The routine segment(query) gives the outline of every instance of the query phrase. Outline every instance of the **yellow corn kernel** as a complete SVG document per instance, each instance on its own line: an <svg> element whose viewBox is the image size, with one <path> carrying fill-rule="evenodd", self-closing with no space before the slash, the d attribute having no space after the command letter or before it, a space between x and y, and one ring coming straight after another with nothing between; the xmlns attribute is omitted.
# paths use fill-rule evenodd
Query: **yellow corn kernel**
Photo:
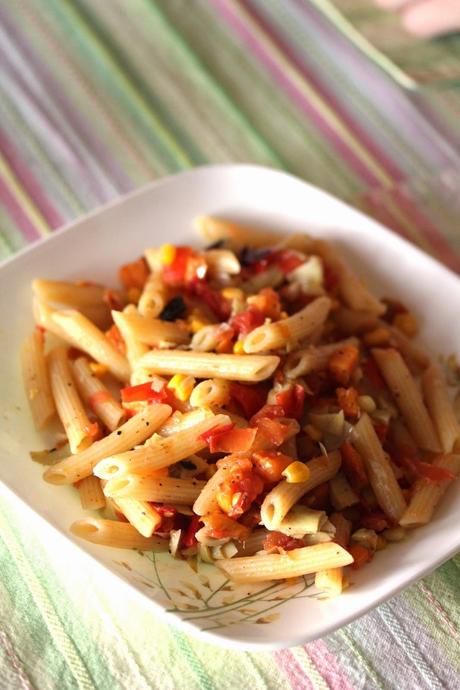
<svg viewBox="0 0 460 690"><path fill-rule="evenodd" d="M320 441L322 437L322 432L315 427L311 424L307 424L304 428L305 433L309 436L312 441Z"/></svg>
<svg viewBox="0 0 460 690"><path fill-rule="evenodd" d="M239 355L244 354L244 340L239 340L234 344L233 349L233 353Z"/></svg>
<svg viewBox="0 0 460 690"><path fill-rule="evenodd" d="M233 299L240 300L245 300L245 293L240 288L228 287L220 290L222 296L226 299L233 300Z"/></svg>
<svg viewBox="0 0 460 690"><path fill-rule="evenodd" d="M159 253L159 257L160 261L163 265L168 265L172 264L175 258L176 254L176 249L174 245L170 244L165 244L160 247Z"/></svg>
<svg viewBox="0 0 460 690"><path fill-rule="evenodd" d="M174 391L176 396L180 401L185 402L189 399L195 384L195 380L192 376L181 374L175 374L170 380L166 386Z"/></svg>
<svg viewBox="0 0 460 690"><path fill-rule="evenodd" d="M412 338L417 334L419 329L417 321L415 317L411 313L407 312L408 313L400 313L395 316L393 320L393 325L406 335L407 337Z"/></svg>
<svg viewBox="0 0 460 690"><path fill-rule="evenodd" d="M379 327L367 333L362 337L366 345L371 346L375 346L384 345L388 343L390 339L390 333L385 327Z"/></svg>
<svg viewBox="0 0 460 690"><path fill-rule="evenodd" d="M209 321L206 320L206 319L195 316L191 315L188 320L188 324L191 330L194 334L201 330L205 326L209 325Z"/></svg>
<svg viewBox="0 0 460 690"><path fill-rule="evenodd" d="M92 373L96 375L97 377L101 377L103 376L107 373L108 369L109 368L105 365L97 362L89 362L89 367Z"/></svg>
<svg viewBox="0 0 460 690"><path fill-rule="evenodd" d="M385 538L380 535L378 535L377 538L376 550L379 551L385 549L387 545L387 541Z"/></svg>
<svg viewBox="0 0 460 690"><path fill-rule="evenodd" d="M288 483L299 483L304 482L308 480L310 476L310 470L307 465L297 460L288 465L282 473Z"/></svg>
<svg viewBox="0 0 460 690"><path fill-rule="evenodd" d="M127 297L129 302L135 304L137 304L139 300L141 295L141 291L136 287L132 287L128 289L127 293Z"/></svg>

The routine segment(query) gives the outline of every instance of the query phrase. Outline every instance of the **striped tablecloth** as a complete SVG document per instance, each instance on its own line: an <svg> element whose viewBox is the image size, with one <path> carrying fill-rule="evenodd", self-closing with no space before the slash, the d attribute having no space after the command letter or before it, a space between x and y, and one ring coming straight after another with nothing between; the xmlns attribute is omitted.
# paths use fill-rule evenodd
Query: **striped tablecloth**
<svg viewBox="0 0 460 690"><path fill-rule="evenodd" d="M373 65L364 66L361 55L331 28L309 0L18 0L0 3L0 257L6 257L82 213L158 176L211 161L249 161L287 169L369 212L458 271L460 265L459 203L458 199L460 127L430 118L430 103L414 101ZM55 546L53 539L22 510L3 497L0 506L0 688L6 690L137 689L183 689L278 688L426 690L459 687L459 559L454 559L380 608L327 638L296 648L275 652L244 653L211 647L163 624L130 595L107 590L103 575L90 565L82 572L68 566L73 554Z"/></svg>

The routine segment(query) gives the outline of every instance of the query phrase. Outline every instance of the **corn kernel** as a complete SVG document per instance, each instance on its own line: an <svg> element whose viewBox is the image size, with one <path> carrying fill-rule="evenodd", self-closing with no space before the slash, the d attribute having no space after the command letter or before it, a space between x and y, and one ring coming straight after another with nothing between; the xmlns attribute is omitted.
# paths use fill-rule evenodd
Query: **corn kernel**
<svg viewBox="0 0 460 690"><path fill-rule="evenodd" d="M92 373L96 375L97 377L101 377L103 376L107 373L108 369L109 368L105 365L97 362L89 362L89 367Z"/></svg>
<svg viewBox="0 0 460 690"><path fill-rule="evenodd" d="M205 326L209 325L209 321L208 321L203 318L201 318L196 316L192 316L188 318L188 323L192 332L194 334L201 330Z"/></svg>
<svg viewBox="0 0 460 690"><path fill-rule="evenodd" d="M223 288L220 292L225 299L234 300L232 299L241 300L245 299L245 294L242 289L232 287Z"/></svg>
<svg viewBox="0 0 460 690"><path fill-rule="evenodd" d="M174 245L170 244L165 244L160 247L159 254L160 262L164 265L168 265L172 264L175 258L176 253L176 249Z"/></svg>
<svg viewBox="0 0 460 690"><path fill-rule="evenodd" d="M132 287L128 289L127 294L128 301L131 303L137 304L139 300L141 295L141 290L136 287Z"/></svg>
<svg viewBox="0 0 460 690"><path fill-rule="evenodd" d="M375 346L384 345L388 343L390 339L390 333L385 327L379 327L367 333L362 337L366 345L371 346Z"/></svg>
<svg viewBox="0 0 460 690"><path fill-rule="evenodd" d="M239 355L244 354L244 340L239 340L234 344L233 349L233 353Z"/></svg>
<svg viewBox="0 0 460 690"><path fill-rule="evenodd" d="M182 374L175 374L170 380L166 386L174 391L176 396L180 401L184 402L188 400L192 392L195 382L194 377Z"/></svg>
<svg viewBox="0 0 460 690"><path fill-rule="evenodd" d="M282 473L288 483L299 483L304 482L308 480L310 476L310 470L307 465L301 462L296 460L289 465Z"/></svg>
<svg viewBox="0 0 460 690"><path fill-rule="evenodd" d="M322 436L322 432L311 424L307 424L304 428L305 433L309 436L311 440L316 441L317 441L321 440Z"/></svg>
<svg viewBox="0 0 460 690"><path fill-rule="evenodd" d="M408 313L401 313L396 315L393 321L394 326L408 337L411 338L415 336L418 332L418 324L416 319L411 313L407 312Z"/></svg>

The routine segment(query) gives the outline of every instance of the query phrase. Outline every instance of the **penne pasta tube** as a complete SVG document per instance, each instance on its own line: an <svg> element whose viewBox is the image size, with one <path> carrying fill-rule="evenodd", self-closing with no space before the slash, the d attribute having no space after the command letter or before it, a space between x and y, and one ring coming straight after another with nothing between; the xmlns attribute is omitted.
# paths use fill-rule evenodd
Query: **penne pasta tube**
<svg viewBox="0 0 460 690"><path fill-rule="evenodd" d="M396 479L390 462L381 445L372 423L368 415L363 413L359 421L354 427L352 434L352 441L365 463L370 483L380 507L386 515L398 523L406 508L406 503L400 487Z"/></svg>
<svg viewBox="0 0 460 690"><path fill-rule="evenodd" d="M342 593L343 585L343 567L337 568L330 568L316 572L315 579L315 587L329 598L337 596Z"/></svg>
<svg viewBox="0 0 460 690"><path fill-rule="evenodd" d="M162 520L161 516L150 503L133 498L118 498L116 499L111 499L114 503L114 507L120 511L134 528L144 537L151 537L153 533L160 525Z"/></svg>
<svg viewBox="0 0 460 690"><path fill-rule="evenodd" d="M219 508L216 496L218 488L228 474L229 470L229 466L219 467L202 489L193 506L194 513L201 516L214 512L219 511Z"/></svg>
<svg viewBox="0 0 460 690"><path fill-rule="evenodd" d="M79 346L78 340L74 339L68 334L54 321L53 316L56 312L56 310L51 308L48 304L42 302L35 297L33 299L32 306L34 319L36 324L47 331L55 335L72 346L78 348Z"/></svg>
<svg viewBox="0 0 460 690"><path fill-rule="evenodd" d="M435 429L426 409L420 392L409 370L399 352L393 349L373 349L372 354L388 386L412 436L421 448L437 452L441 450Z"/></svg>
<svg viewBox="0 0 460 690"><path fill-rule="evenodd" d="M325 456L321 456L311 460L306 464L310 471L310 475L308 481L297 483L290 483L283 481L278 484L268 493L263 502L261 508L261 520L265 527L270 530L276 530L282 522L290 510L297 502L300 498L320 484L330 480L339 470L341 463L341 456L338 451L334 451Z"/></svg>
<svg viewBox="0 0 460 690"><path fill-rule="evenodd" d="M427 353L411 339L410 339L397 328L383 322L379 322L390 332L390 343L396 347L400 351L406 362L410 370L418 374L422 370L426 369L430 364L430 359Z"/></svg>
<svg viewBox="0 0 460 690"><path fill-rule="evenodd" d="M237 547L239 556L251 556L263 549L264 542L270 532L265 529L257 528L243 541L239 541L235 542Z"/></svg>
<svg viewBox="0 0 460 690"><path fill-rule="evenodd" d="M138 310L141 315L146 317L155 318L159 316L166 304L166 287L160 275L152 273L146 282L138 303Z"/></svg>
<svg viewBox="0 0 460 690"><path fill-rule="evenodd" d="M286 376L291 379L300 377L313 371L318 371L326 368L330 358L334 353L350 345L358 346L359 342L357 338L350 338L330 344L316 347L312 346L293 352L289 355L284 366L283 370Z"/></svg>
<svg viewBox="0 0 460 690"><path fill-rule="evenodd" d="M310 237L306 234L300 233L290 235L283 232L268 231L264 229L252 227L229 221L209 216L199 216L194 221L194 227L201 237L210 243L220 240L227 240L230 246L238 248L246 246L257 247L265 247L279 243L282 243L284 247L290 241L289 247L295 249L306 250L310 247L312 242Z"/></svg>
<svg viewBox="0 0 460 690"><path fill-rule="evenodd" d="M72 362L72 371L79 391L85 402L110 431L115 430L126 417L126 412L120 404L116 401L111 393L98 377L93 373L86 357L80 357Z"/></svg>
<svg viewBox="0 0 460 690"><path fill-rule="evenodd" d="M285 347L290 347L311 335L315 330L325 322L331 307L331 300L327 297L319 297L295 314L283 320L261 326L255 329L246 336L243 347L246 353L253 353L264 352Z"/></svg>
<svg viewBox="0 0 460 690"><path fill-rule="evenodd" d="M55 323L61 328L63 332L69 335L71 339L78 342L78 348L89 354L97 362L105 365L116 378L124 382L129 381L130 375L130 368L126 357L118 351L115 347L98 328L79 312L71 310L65 311L55 312L52 317Z"/></svg>
<svg viewBox="0 0 460 690"><path fill-rule="evenodd" d="M125 475L107 481L104 488L105 495L115 499L129 498L141 501L186 505L192 505L206 482L195 479L180 479L169 477L158 478L133 475Z"/></svg>
<svg viewBox="0 0 460 690"><path fill-rule="evenodd" d="M103 299L106 289L104 286L91 283L75 283L63 281L39 279L32 280L32 289L34 294L40 301L56 303L69 306L78 309L85 307L91 307L100 304L104 305Z"/></svg>
<svg viewBox="0 0 460 690"><path fill-rule="evenodd" d="M235 275L240 273L241 269L240 263L234 252L226 249L211 249L204 252L204 256L207 266L209 275L217 277L222 275L222 274Z"/></svg>
<svg viewBox="0 0 460 690"><path fill-rule="evenodd" d="M134 450L107 457L94 467L94 473L101 478L110 479L133 473L147 475L157 470L171 465L206 448L207 443L201 436L212 429L227 425L229 421L228 417L224 415L217 415L167 437L157 435L147 444Z"/></svg>
<svg viewBox="0 0 460 690"><path fill-rule="evenodd" d="M156 430L170 415L172 410L170 406L161 404L148 405L144 410L127 421L118 429L102 439L96 442L88 449L76 455L69 456L47 470L44 474L44 480L54 484L69 484L74 483L91 474L95 465L103 458L128 450L143 442L153 434Z"/></svg>
<svg viewBox="0 0 460 690"><path fill-rule="evenodd" d="M113 320L119 330L125 344L126 350L126 357L132 369L134 369L138 359L149 350L148 346L138 340L129 324L126 320L125 316L131 308L128 306L125 312L113 311L111 312ZM133 375L132 373L130 381L133 386L137 381L133 383ZM131 306L135 309L132 304Z"/></svg>
<svg viewBox="0 0 460 690"><path fill-rule="evenodd" d="M192 351L201 352L211 352L216 349L222 335L222 332L220 324L212 324L201 327L193 336L190 345Z"/></svg>
<svg viewBox="0 0 460 690"><path fill-rule="evenodd" d="M36 429L40 430L47 426L56 413L56 409L49 378L48 367L44 351L44 335L36 330L26 338L21 347L21 361L23 378L26 394Z"/></svg>
<svg viewBox="0 0 460 690"><path fill-rule="evenodd" d="M295 505L288 513L277 528L277 531L295 538L301 538L307 534L311 534L320 531L327 519L326 513L323 511L314 510L301 505Z"/></svg>
<svg viewBox="0 0 460 690"><path fill-rule="evenodd" d="M330 499L334 509L338 511L359 503L359 498L348 482L345 476L341 471L337 475L330 480Z"/></svg>
<svg viewBox="0 0 460 690"><path fill-rule="evenodd" d="M48 358L51 389L58 414L67 435L72 453L78 453L88 448L93 443L92 426L78 394L72 375L71 368L67 355L66 347L55 347L49 354Z"/></svg>
<svg viewBox="0 0 460 690"><path fill-rule="evenodd" d="M260 381L264 380L272 375L279 363L279 356L265 356L255 355L247 356L184 351L178 350L152 350L139 359L136 366L155 373L173 375L177 373L182 374L191 374L197 378L211 378L215 377L229 380L246 381Z"/></svg>
<svg viewBox="0 0 460 690"><path fill-rule="evenodd" d="M201 382L195 386L191 394L189 401L192 407L221 406L227 403L230 397L230 386L227 380L214 378L216 379L209 379Z"/></svg>
<svg viewBox="0 0 460 690"><path fill-rule="evenodd" d="M154 536L147 538L142 536L131 524L117 521L90 517L74 522L70 528L71 533L92 543L116 548L127 549L135 549L144 551L165 552L169 552L169 540Z"/></svg>
<svg viewBox="0 0 460 690"><path fill-rule="evenodd" d="M176 344L176 345L188 343L190 339L188 331L186 328L175 323L143 316L134 310L132 311L116 312L112 311L112 317L122 333L126 330L130 331L131 337L145 345L154 346L158 346L164 342ZM120 322L124 322L125 328L120 327Z"/></svg>
<svg viewBox="0 0 460 690"><path fill-rule="evenodd" d="M185 429L188 429L205 420L214 418L214 415L210 409L197 409L184 413L177 411L175 412L162 424L157 433L162 436L169 436ZM149 444L152 439L150 439L145 442Z"/></svg>
<svg viewBox="0 0 460 690"><path fill-rule="evenodd" d="M321 240L314 241L313 253L319 254L334 273L338 280L338 289L343 300L352 310L368 312L372 314L379 315L383 314L386 310L386 306L370 293L362 281L358 278L344 261L334 247L328 242Z"/></svg>
<svg viewBox="0 0 460 690"><path fill-rule="evenodd" d="M329 542L312 546L308 546L289 551L284 554L276 554L218 560L216 564L230 579L244 583L253 583L281 579L292 578L313 573L331 568L342 567L353 563L353 558L350 553L337 544Z"/></svg>
<svg viewBox="0 0 460 690"><path fill-rule="evenodd" d="M422 387L425 401L431 417L441 442L442 450L446 453L450 453L460 435L460 428L453 407L449 398L447 387L441 372L437 365L433 364L427 368L422 376Z"/></svg>
<svg viewBox="0 0 460 690"><path fill-rule="evenodd" d="M359 333L360 334L377 328L381 322L375 314L364 311L358 311L345 307L340 307L334 311L332 317L334 321L342 332L350 335Z"/></svg>
<svg viewBox="0 0 460 690"><path fill-rule="evenodd" d="M451 483L450 479L434 482L424 478L419 478L415 484L411 500L399 523L403 527L416 527L427 523L431 520L436 507L445 492ZM445 454L435 458L432 464L437 467L449 470L457 477L460 472L460 455L456 454Z"/></svg>
<svg viewBox="0 0 460 690"><path fill-rule="evenodd" d="M102 490L100 478L93 476L86 477L76 484L80 497L81 507L86 510L96 510L104 508L106 504L105 496Z"/></svg>

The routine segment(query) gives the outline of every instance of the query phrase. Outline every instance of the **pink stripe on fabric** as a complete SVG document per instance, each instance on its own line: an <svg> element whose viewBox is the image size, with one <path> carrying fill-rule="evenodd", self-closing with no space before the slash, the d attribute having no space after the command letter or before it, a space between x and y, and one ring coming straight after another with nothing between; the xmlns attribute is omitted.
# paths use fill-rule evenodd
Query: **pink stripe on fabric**
<svg viewBox="0 0 460 690"><path fill-rule="evenodd" d="M37 240L41 236L39 231L21 207L2 178L0 176L0 203L4 204L7 211L16 224L26 240L30 242Z"/></svg>
<svg viewBox="0 0 460 690"><path fill-rule="evenodd" d="M394 199L409 219L411 219L416 226L418 230L428 241L437 254L438 258L450 268L460 274L460 257L454 252L440 232L434 225L419 209L414 201L400 188L395 188L394 193Z"/></svg>
<svg viewBox="0 0 460 690"><path fill-rule="evenodd" d="M6 133L0 128L0 149L3 153L6 160L30 198L40 211L43 217L51 228L56 228L63 224L64 220L58 211L54 207L32 173L16 151L12 143L7 137Z"/></svg>
<svg viewBox="0 0 460 690"><path fill-rule="evenodd" d="M372 216L376 220L414 244L414 241L405 227L393 214L386 206L386 202L385 198L376 194L371 191L361 196L364 202L366 207L364 210L367 214Z"/></svg>
<svg viewBox="0 0 460 690"><path fill-rule="evenodd" d="M225 20L240 36L258 59L266 68L284 91L288 94L297 106L315 125L325 136L329 143L333 144L336 149L361 178L368 184L374 186L381 183L376 177L324 119L319 111L301 93L284 73L264 47L250 31L246 25L236 16L225 0L209 0Z"/></svg>
<svg viewBox="0 0 460 690"><path fill-rule="evenodd" d="M418 586L423 592L432 606L438 611L438 613L444 622L450 633L454 638L460 642L460 635L452 620L450 619L448 614L439 601L435 597L431 591L426 586L423 581L418 582Z"/></svg>
<svg viewBox="0 0 460 690"><path fill-rule="evenodd" d="M269 21L265 18L252 6L244 2L245 9L260 25L264 31L281 50L295 67L331 107L347 127L374 157L380 166L384 170L394 179L395 183L402 181L404 177L402 172L385 154L377 145L375 141L363 130L331 92L307 66L297 54L294 48L286 42Z"/></svg>
<svg viewBox="0 0 460 690"><path fill-rule="evenodd" d="M317 669L331 689L332 690L354 690L354 686L350 684L348 679L341 668L336 659L330 652L325 643L321 640L317 640L306 645L303 648L315 665Z"/></svg>
<svg viewBox="0 0 460 690"><path fill-rule="evenodd" d="M292 653L288 650L281 650L273 653L273 656L278 666L285 674L293 690L315 690L314 686Z"/></svg>

